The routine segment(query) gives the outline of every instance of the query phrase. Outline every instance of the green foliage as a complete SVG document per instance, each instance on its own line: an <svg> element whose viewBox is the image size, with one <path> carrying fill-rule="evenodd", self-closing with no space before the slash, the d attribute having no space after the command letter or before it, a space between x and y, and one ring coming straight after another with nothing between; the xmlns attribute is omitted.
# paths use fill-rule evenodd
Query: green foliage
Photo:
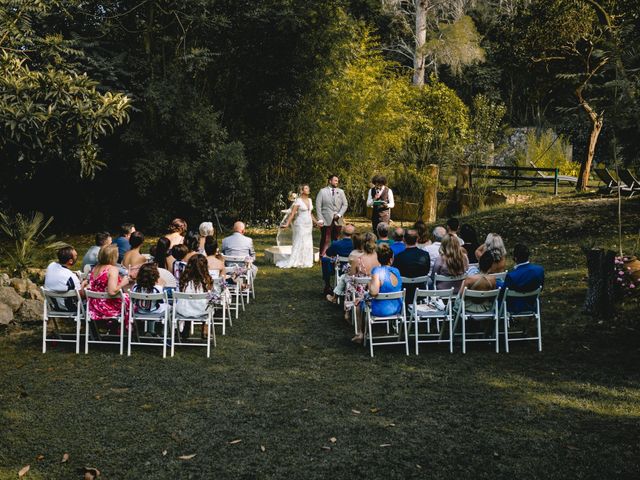
<svg viewBox="0 0 640 480"><path fill-rule="evenodd" d="M453 23L440 23L437 31L432 33L432 38L425 43L424 47L426 55L431 61L435 69L439 65L448 65L454 75L461 75L463 67L483 62L485 58L485 50L480 46L481 38L471 17L464 15Z"/></svg>
<svg viewBox="0 0 640 480"><path fill-rule="evenodd" d="M527 146L525 151L516 152L516 161L518 165L525 167L530 167L532 162L536 167L543 168L558 168L561 175L577 176L580 168L579 163L573 162L570 158L571 144L561 135L557 135L551 130L547 129L540 132L532 130L527 133Z"/></svg>
<svg viewBox="0 0 640 480"><path fill-rule="evenodd" d="M376 171L384 172L390 167L387 163L390 153L401 148L409 130L411 119L406 100L410 93L409 81L400 75L397 64L384 59L377 40L365 29L349 41L347 58L333 71L326 72L326 80L314 95L307 99L301 113L304 137L300 139L307 157L318 178L324 178L329 171L342 177L345 190L356 210L371 175Z"/></svg>
<svg viewBox="0 0 640 480"><path fill-rule="evenodd" d="M74 59L82 54L72 43L63 39L61 35L48 33L39 27L54 10L72 2L45 2L34 0L3 0L0 4L0 148L8 161L4 166L5 172L15 178L31 177L38 165L52 158L63 159L67 156L74 159L81 176L93 176L97 168L105 165L99 159L97 141L127 121L130 104L129 98L123 94L98 91L96 83L78 69Z"/></svg>
<svg viewBox="0 0 640 480"><path fill-rule="evenodd" d="M37 266L41 258L42 249L55 249L65 245L60 242L54 242L55 236L45 237L45 231L53 221L53 216L46 220L42 212L36 212L29 215L17 214L11 215L0 211L0 231L5 237L0 245L0 249L7 258L11 273L22 277L26 276L28 269Z"/></svg>
<svg viewBox="0 0 640 480"><path fill-rule="evenodd" d="M408 100L408 106L411 113L411 130L405 142L405 157L410 159L420 171L426 164L436 164L443 168L451 167L462 160L464 148L468 140L469 130L469 109L457 95L454 90L432 77L429 82L420 88L412 89Z"/></svg>

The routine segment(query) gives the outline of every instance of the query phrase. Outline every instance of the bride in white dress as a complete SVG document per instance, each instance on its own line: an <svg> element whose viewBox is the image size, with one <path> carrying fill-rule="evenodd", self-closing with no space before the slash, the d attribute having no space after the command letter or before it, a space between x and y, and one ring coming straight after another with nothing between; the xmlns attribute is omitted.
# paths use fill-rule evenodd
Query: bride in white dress
<svg viewBox="0 0 640 480"><path fill-rule="evenodd" d="M313 205L309 196L311 191L307 184L299 186L299 197L295 200L287 217L282 226L284 228L288 228L292 223L292 249L290 257L288 259L277 262L276 266L280 268L308 268L313 267L314 259L314 254L312 232L314 225L319 225L312 213Z"/></svg>

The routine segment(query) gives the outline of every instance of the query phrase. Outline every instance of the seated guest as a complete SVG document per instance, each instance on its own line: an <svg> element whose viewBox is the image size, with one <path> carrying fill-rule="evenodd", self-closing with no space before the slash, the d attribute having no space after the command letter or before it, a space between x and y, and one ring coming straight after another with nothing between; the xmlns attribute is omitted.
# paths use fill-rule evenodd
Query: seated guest
<svg viewBox="0 0 640 480"><path fill-rule="evenodd" d="M354 276L369 276L371 271L374 267L379 266L376 250L377 246L376 237L373 233L368 232L363 235L363 247L362 245L363 254L355 256L350 262L349 275Z"/></svg>
<svg viewBox="0 0 640 480"><path fill-rule="evenodd" d="M209 273L213 279L225 277L225 265L220 255L217 242L213 236L207 236L205 239L204 247L208 264L208 269Z"/></svg>
<svg viewBox="0 0 640 480"><path fill-rule="evenodd" d="M426 224L421 219L414 224L414 228L416 231L418 236L417 245L418 248L426 251L426 247L432 243L429 237L429 232Z"/></svg>
<svg viewBox="0 0 640 480"><path fill-rule="evenodd" d="M98 253L101 247L112 243L112 239L111 235L107 232L101 232L96 234L95 239L95 244L88 249L83 258L82 265L83 272L88 264L92 268L98 261Z"/></svg>
<svg viewBox="0 0 640 480"><path fill-rule="evenodd" d="M440 247L440 255L436 260L432 272L432 282L435 282L435 275L440 275L454 277L464 275L468 268L468 260L457 237L446 234L443 238ZM455 281L442 281L437 283L436 289L446 289L453 288L457 295L463 280L457 280Z"/></svg>
<svg viewBox="0 0 640 480"><path fill-rule="evenodd" d="M139 293L155 294L164 292L164 281L160 278L160 274L156 263L146 263L140 266L135 283L131 290L132 292ZM167 306L164 300L150 301L137 300L134 305L135 311L142 314L162 314L166 311ZM147 333L153 336L156 336L155 326L157 321L147 321Z"/></svg>
<svg viewBox="0 0 640 480"><path fill-rule="evenodd" d="M132 280L136 278L141 265L147 263L147 258L139 252L144 241L144 236L142 232L137 231L132 233L129 240L130 241L131 249L123 256L122 265L127 271L129 276Z"/></svg>
<svg viewBox="0 0 640 480"><path fill-rule="evenodd" d="M477 248L475 254L478 259L485 251L489 251L492 253L494 260L494 264L489 272L490 273L500 273L505 271L506 267L506 249L503 241L500 235L493 233L489 233L486 238L485 242Z"/></svg>
<svg viewBox="0 0 640 480"><path fill-rule="evenodd" d="M212 222L202 222L199 227L199 240L198 253L204 254L205 253L204 249L206 237L211 236L215 237L215 230L213 226Z"/></svg>
<svg viewBox="0 0 640 480"><path fill-rule="evenodd" d="M173 263L170 270L178 282L182 273L185 269L187 264L184 260L189 251L186 245L182 244L178 244L171 249L171 254L174 259Z"/></svg>
<svg viewBox="0 0 640 480"><path fill-rule="evenodd" d="M515 268L507 273L503 286L503 290L507 288L522 293L531 292L544 285L544 270L542 266L530 263L529 259L530 255L529 248L523 244L517 244L514 248L513 256L516 263ZM507 307L509 312L516 313L531 311L535 309L534 299L530 298L514 298L509 300Z"/></svg>
<svg viewBox="0 0 640 480"><path fill-rule="evenodd" d="M461 245L462 245L466 242L458 235L459 226L460 228L460 223L458 219L453 217L448 219L446 226L447 233L451 236L453 236L457 238Z"/></svg>
<svg viewBox="0 0 640 480"><path fill-rule="evenodd" d="M425 251L429 253L431 262L430 271L433 271L434 264L440 255L440 248L442 239L446 234L445 228L441 226L438 226L433 229L432 234L432 243L426 247L425 246Z"/></svg>
<svg viewBox="0 0 640 480"><path fill-rule="evenodd" d="M170 240L166 237L160 237L155 245L152 250L152 253L154 261L158 267L171 271L173 263L175 259L171 256Z"/></svg>
<svg viewBox="0 0 640 480"><path fill-rule="evenodd" d="M339 256L344 257L348 257L353 250L353 245L352 236L355 231L355 226L351 224L346 224L341 231L341 238L331 243L325 254L321 259L322 273L325 295L330 294L332 291L330 284L331 277L334 273L334 261L333 257Z"/></svg>
<svg viewBox="0 0 640 480"><path fill-rule="evenodd" d="M76 263L77 257L77 251L71 246L66 246L57 250L57 255L58 261L50 263L46 270L44 285L45 289L57 292L67 292L73 290L78 290L83 298L84 292L83 287L78 277L70 268ZM67 311L75 311L77 307L77 299L71 298L65 299L56 299L57 309Z"/></svg>
<svg viewBox="0 0 640 480"><path fill-rule="evenodd" d="M364 254L363 246L364 244L364 235L356 232L352 236L353 247L352 251L351 251L348 256L350 264L351 261Z"/></svg>
<svg viewBox="0 0 640 480"><path fill-rule="evenodd" d="M89 275L89 289L98 292L106 292L110 295L114 296L123 290L129 283L128 276L120 277L119 270L116 266L118 255L118 247L114 245L101 247L98 258L98 262ZM101 299L92 299L90 303L89 313L91 320L99 320L116 317L120 316L123 299L120 296L115 298ZM128 296L124 296L126 313L128 310Z"/></svg>
<svg viewBox="0 0 640 480"><path fill-rule="evenodd" d="M464 241L463 247L467 254L470 263L479 263L479 258L474 254L479 245L476 232L474 228L470 225L465 223L460 228L460 236Z"/></svg>
<svg viewBox="0 0 640 480"><path fill-rule="evenodd" d="M385 222L381 222L377 225L376 229L377 239L378 237L377 244L379 245L384 243L390 245L393 243L393 240L389 239L388 235L389 235L389 224Z"/></svg>
<svg viewBox="0 0 640 480"><path fill-rule="evenodd" d="M393 237L393 242L390 246L395 256L405 250L406 246L404 243L404 232L405 234L404 228L398 227L394 230Z"/></svg>
<svg viewBox="0 0 640 480"><path fill-rule="evenodd" d="M168 232L166 236L170 241L170 246L171 248L178 244L182 244L184 240L184 236L187 231L187 223L183 219L179 218L174 218L171 222L167 228Z"/></svg>
<svg viewBox="0 0 640 480"><path fill-rule="evenodd" d="M213 280L208 271L208 263L206 257L200 254L195 254L190 259L185 269L180 278L179 286L180 292L187 293L205 293L210 292L213 288ZM178 314L188 317L197 318L206 315L209 302L206 298L201 300L183 301L178 301L175 308ZM183 339L188 336L189 329L184 327L184 322L180 322L179 329L182 334ZM202 336L206 335L205 325L203 325Z"/></svg>
<svg viewBox="0 0 640 480"><path fill-rule="evenodd" d="M188 251L187 255L184 257L183 261L187 263L192 256L198 253L199 247L199 236L196 232L188 231L184 238L183 244L187 247Z"/></svg>
<svg viewBox="0 0 640 480"><path fill-rule="evenodd" d="M121 263L124 257L124 254L131 249L129 239L132 233L136 231L134 224L128 223L123 223L120 228L120 235L116 239L114 243L118 246L118 254L117 263Z"/></svg>
<svg viewBox="0 0 640 480"><path fill-rule="evenodd" d="M233 230L233 234L223 239L222 246L222 254L226 256L235 256L247 258L254 262L256 258L255 250L253 245L253 241L250 237L245 236L246 228L243 222L238 221L234 223ZM252 263L251 268L255 276L258 270L254 263Z"/></svg>
<svg viewBox="0 0 640 480"><path fill-rule="evenodd" d="M402 282L400 274L397 268L390 266L393 262L393 252L388 245L380 245L377 249L377 255L380 266L373 268L368 289L370 296L374 298L371 302L371 314L375 316L389 316L397 314L402 310L402 299L386 300L377 300L375 297L380 293L387 293L398 292L402 290ZM363 308L357 310L358 332L351 340L360 344L363 340L363 314L358 310L363 310ZM359 304L364 308L364 301Z"/></svg>
<svg viewBox="0 0 640 480"><path fill-rule="evenodd" d="M479 262L479 273L467 277L462 284L460 291L460 297L457 298L455 309L459 309L459 299L466 289L477 291L487 291L496 289L496 278L488 273L493 263L493 257L490 252L485 252L481 257ZM468 312L481 313L490 311L494 304L493 299L487 300L485 299L469 299L464 309Z"/></svg>
<svg viewBox="0 0 640 480"><path fill-rule="evenodd" d="M412 229L407 229L404 235L404 242L407 249L395 256L393 264L399 271L402 276L408 278L414 278L428 275L430 267L430 258L428 253L418 248L417 247L418 234L416 230ZM406 284L406 303L412 303L416 288L424 289L428 287L424 284Z"/></svg>

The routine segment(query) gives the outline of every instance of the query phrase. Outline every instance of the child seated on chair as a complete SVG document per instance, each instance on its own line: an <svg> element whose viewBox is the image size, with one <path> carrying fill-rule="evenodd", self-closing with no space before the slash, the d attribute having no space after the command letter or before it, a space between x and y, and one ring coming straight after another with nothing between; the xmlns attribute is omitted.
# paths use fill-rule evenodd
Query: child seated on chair
<svg viewBox="0 0 640 480"><path fill-rule="evenodd" d="M189 252L189 250L187 246L183 244L175 245L171 250L171 256L175 259L173 263L171 268L171 272L175 277L177 282L179 282L182 273L185 269L187 264L184 260Z"/></svg>
<svg viewBox="0 0 640 480"><path fill-rule="evenodd" d="M179 285L179 291L185 293L207 293L211 291L213 287L213 281L209 273L207 258L200 254L195 254L190 259L181 275ZM207 315L207 310L209 306L209 300L205 298L196 300L178 300L174 307L179 315L186 317L197 318ZM184 322L180 322L179 329L184 339L188 334L188 330L184 328ZM203 324L202 336L207 336L206 328Z"/></svg>
<svg viewBox="0 0 640 480"><path fill-rule="evenodd" d="M164 281L160 278L160 274L156 263L146 263L141 266L138 272L136 283L132 288L132 292L139 293L155 294L164 292ZM166 303L162 300L150 301L137 300L134 305L134 308L137 313L148 314L162 314L166 311L167 307ZM148 334L156 337L155 327L157 322L152 320L147 322Z"/></svg>

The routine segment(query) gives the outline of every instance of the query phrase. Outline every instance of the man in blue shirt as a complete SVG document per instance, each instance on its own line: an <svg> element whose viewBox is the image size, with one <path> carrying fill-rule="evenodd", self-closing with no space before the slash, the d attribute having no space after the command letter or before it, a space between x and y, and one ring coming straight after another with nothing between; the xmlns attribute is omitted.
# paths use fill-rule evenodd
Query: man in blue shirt
<svg viewBox="0 0 640 480"><path fill-rule="evenodd" d="M334 273L333 258L337 256L348 257L353 249L353 243L351 238L355 231L355 226L351 224L347 224L342 228L340 240L333 241L326 251L325 255L321 259L322 273L324 284L324 295L333 293L330 283L331 277Z"/></svg>
<svg viewBox="0 0 640 480"><path fill-rule="evenodd" d="M522 293L531 292L544 285L544 270L542 266L530 263L529 259L530 255L528 247L523 244L517 244L514 248L513 256L516 264L513 270L509 271L502 286L503 292L506 288ZM507 307L509 312L517 313L535 310L534 298L513 298L508 301Z"/></svg>
<svg viewBox="0 0 640 480"><path fill-rule="evenodd" d="M394 230L393 237L394 242L390 245L392 252L393 250L394 257L403 252L406 248L404 241L404 228L399 227Z"/></svg>
<svg viewBox="0 0 640 480"><path fill-rule="evenodd" d="M116 239L114 243L117 245L119 254L118 259L118 263L122 262L124 255L127 251L131 250L131 246L129 242L129 239L132 233L136 231L134 224L130 223L123 223L120 228L120 235Z"/></svg>

